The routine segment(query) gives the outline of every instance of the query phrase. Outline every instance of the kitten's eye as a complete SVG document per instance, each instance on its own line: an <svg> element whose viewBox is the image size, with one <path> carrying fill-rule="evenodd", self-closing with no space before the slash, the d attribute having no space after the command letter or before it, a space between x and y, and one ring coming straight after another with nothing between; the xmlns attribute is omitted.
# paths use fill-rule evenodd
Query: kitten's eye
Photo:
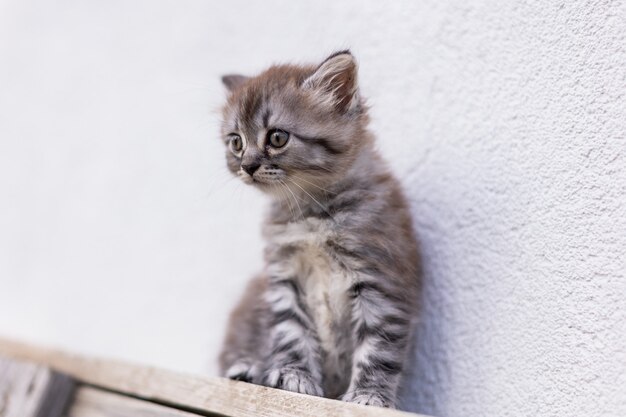
<svg viewBox="0 0 626 417"><path fill-rule="evenodd" d="M234 153L237 153L241 151L243 147L243 143L241 137L238 135L232 134L234 135L230 135L230 140L229 144L231 149Z"/></svg>
<svg viewBox="0 0 626 417"><path fill-rule="evenodd" d="M273 130L268 133L268 142L272 147L276 148L280 148L284 146L288 142L289 138L289 133L281 130Z"/></svg>

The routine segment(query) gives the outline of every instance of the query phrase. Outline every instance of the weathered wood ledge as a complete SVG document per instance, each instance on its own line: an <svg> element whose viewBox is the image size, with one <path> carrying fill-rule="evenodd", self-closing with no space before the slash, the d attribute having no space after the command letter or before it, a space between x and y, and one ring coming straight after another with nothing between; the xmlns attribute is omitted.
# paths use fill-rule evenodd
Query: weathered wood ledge
<svg viewBox="0 0 626 417"><path fill-rule="evenodd" d="M71 377L76 382L76 391L65 417L114 416L140 415L166 417L219 416L258 417L316 417L331 416L354 417L415 417L419 415L399 411L364 406L299 394L221 378L197 376L145 366L136 365L114 360L91 358L58 350L39 347L0 338L0 355L6 358L38 364L57 373ZM41 412L36 417L49 415ZM0 417L5 415L0 411Z"/></svg>

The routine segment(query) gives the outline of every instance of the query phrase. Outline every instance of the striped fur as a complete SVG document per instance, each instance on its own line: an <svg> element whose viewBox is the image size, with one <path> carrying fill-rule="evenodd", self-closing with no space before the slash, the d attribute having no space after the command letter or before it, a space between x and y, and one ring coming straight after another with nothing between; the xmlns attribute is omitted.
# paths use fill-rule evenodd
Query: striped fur
<svg viewBox="0 0 626 417"><path fill-rule="evenodd" d="M374 138L367 129L367 109L358 93L356 62L348 50L331 56L318 66L274 66L256 77L226 76L223 81L230 91L223 113L222 133L226 146L227 165L232 173L271 196L271 204L264 227L266 267L262 274L251 282L241 302L232 316L220 362L222 374L229 377L303 393L386 407L394 407L417 310L419 258L408 206L398 183L374 148ZM289 133L289 140L283 147L271 146L270 136L276 131Z"/></svg>

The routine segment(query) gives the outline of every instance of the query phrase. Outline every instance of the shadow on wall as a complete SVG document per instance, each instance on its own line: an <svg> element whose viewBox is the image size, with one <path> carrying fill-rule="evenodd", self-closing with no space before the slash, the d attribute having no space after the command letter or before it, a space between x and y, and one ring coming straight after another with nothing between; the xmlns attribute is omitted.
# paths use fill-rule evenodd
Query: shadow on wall
<svg viewBox="0 0 626 417"><path fill-rule="evenodd" d="M423 343L424 339L431 340L426 335L434 330L432 313L428 314L429 310L426 308L428 304L425 295L427 287L426 278L424 273L423 250L422 240L416 230L414 234L418 243L419 256L418 271L418 276L420 281L418 322L415 326L414 335L407 358L408 362L405 367L400 389L398 406L402 410L419 413L425 413L435 408L431 401L423 401L425 398L427 378L422 378L424 371L418 362L421 353L428 350L428 346Z"/></svg>
<svg viewBox="0 0 626 417"><path fill-rule="evenodd" d="M441 308L441 304L434 301L441 297L441 289L435 281L435 274L428 273L428 266L425 260L424 242L414 215L415 234L419 249L419 261L420 297L418 318L404 373L399 394L399 406L401 410L436 416L440 413L448 391L445 387L450 385L449 380L448 362L441 357L445 351L447 330L446 326L448 322Z"/></svg>

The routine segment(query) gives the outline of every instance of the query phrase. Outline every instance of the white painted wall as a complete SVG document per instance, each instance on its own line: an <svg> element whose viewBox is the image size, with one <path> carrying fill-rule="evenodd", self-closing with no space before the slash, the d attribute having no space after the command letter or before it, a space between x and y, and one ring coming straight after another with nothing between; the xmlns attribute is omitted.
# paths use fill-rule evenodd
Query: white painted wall
<svg viewBox="0 0 626 417"><path fill-rule="evenodd" d="M361 62L362 89L372 105L373 128L380 136L380 147L404 182L412 203L425 262L424 309L406 407L439 416L626 416L626 121L626 12L623 2L452 1L246 2L160 1L58 2L1 0L0 11L0 334L96 354L119 357L186 371L216 373L215 361L227 314L247 278L261 265L259 222L264 199L225 173L215 111L223 97L219 75L233 70L252 73L273 62L317 60L336 49L350 46Z"/></svg>

